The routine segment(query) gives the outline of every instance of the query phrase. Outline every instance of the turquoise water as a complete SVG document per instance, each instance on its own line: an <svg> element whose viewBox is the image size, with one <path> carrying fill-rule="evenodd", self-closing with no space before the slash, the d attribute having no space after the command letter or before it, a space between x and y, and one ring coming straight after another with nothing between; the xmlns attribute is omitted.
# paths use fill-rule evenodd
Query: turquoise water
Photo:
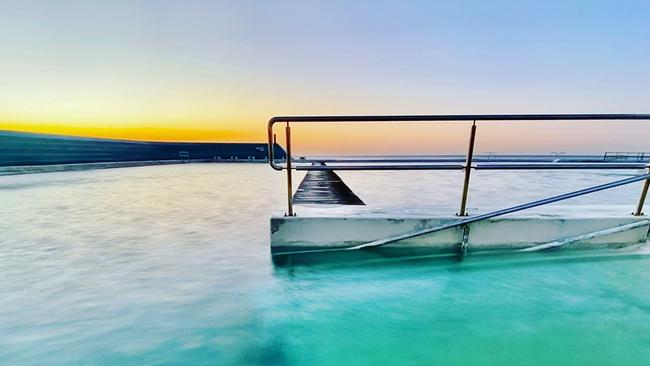
<svg viewBox="0 0 650 366"><path fill-rule="evenodd" d="M283 203L283 176L262 165L194 164L178 166L162 166L0 177L0 365L380 365L384 364L503 365L647 365L650 353L650 258L637 252L593 253L581 258L560 253L530 256L478 257L459 262L430 259L392 259L275 267L270 260L268 216ZM458 173L403 173L399 182L386 172L340 174L361 197L371 205L409 206L421 204L456 207ZM500 206L620 178L620 173L504 172L489 176L477 175L472 187L471 207ZM572 205L635 202L640 187L636 185L574 201Z"/></svg>

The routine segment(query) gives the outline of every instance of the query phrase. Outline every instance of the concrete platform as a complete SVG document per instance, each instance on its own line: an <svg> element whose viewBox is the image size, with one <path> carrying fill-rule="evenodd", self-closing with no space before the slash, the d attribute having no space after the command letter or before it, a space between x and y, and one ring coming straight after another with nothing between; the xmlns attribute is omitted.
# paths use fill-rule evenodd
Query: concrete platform
<svg viewBox="0 0 650 366"><path fill-rule="evenodd" d="M349 247L416 230L433 227L458 220L456 216L419 213L403 213L369 209L362 206L345 206L301 205L296 207L297 217L285 217L278 213L271 218L271 249L274 254L302 251ZM553 214L535 212L514 214L469 224L468 251L478 250L523 249L550 242L608 229L650 219L646 217L623 213L630 209L625 206L555 206ZM399 249L427 248L432 252L448 253L456 251L463 235L462 226L387 244L381 248ZM579 241L566 246L571 248L617 247L646 242L649 228L647 223L640 227L591 239Z"/></svg>
<svg viewBox="0 0 650 366"><path fill-rule="evenodd" d="M570 249L619 247L648 242L650 219L645 216L633 216L629 206L596 204L588 205L560 205L555 202L551 205L518 206L516 211L506 210L510 214L504 214L503 207L488 207L469 211L477 218L473 221L471 216L458 217L448 213L455 212L457 208L447 207L404 207L390 209L366 206L333 171L309 170L294 196L294 211L298 215L288 217L281 211L272 216L270 224L271 232L271 249L274 254L306 254L344 252L396 252L438 254L458 253L463 255L475 251L532 251L553 250L561 247Z"/></svg>

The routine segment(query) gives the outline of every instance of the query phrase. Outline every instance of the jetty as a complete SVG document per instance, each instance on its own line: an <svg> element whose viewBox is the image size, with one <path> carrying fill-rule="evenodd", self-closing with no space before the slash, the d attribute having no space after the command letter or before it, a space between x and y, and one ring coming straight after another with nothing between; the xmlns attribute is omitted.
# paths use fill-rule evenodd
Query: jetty
<svg viewBox="0 0 650 366"><path fill-rule="evenodd" d="M650 182L650 173L647 153L607 153L599 158L558 154L551 158L526 159L519 156L479 156L474 153L478 125L482 123L541 121L552 123L563 121L627 121L631 120L650 121L650 114L542 114L514 115L406 115L376 116L292 116L274 117L269 121L267 130L269 148L275 141L275 124L285 124L286 154L283 159L270 155L268 161L273 170L286 172L287 188L287 208L271 216L271 251L274 257L292 255L367 251L380 252L418 252L457 256L461 258L469 253L488 251L532 252L566 248L578 249L619 247L647 242L650 220L642 213ZM372 158L293 160L291 152L291 123L439 122L464 122L470 124L468 149L465 157L429 158ZM456 212L403 212L395 209L369 210L334 171L385 170L459 170L464 178L457 184L462 198ZM479 214L470 214L467 209L472 171L478 170L578 170L583 169L626 170L631 173L625 178L590 187L577 187L572 191ZM641 185L638 201L629 203L630 210L594 209L586 211L556 209L552 213L538 214L530 209L634 183ZM294 194L293 175L294 171L308 171Z"/></svg>

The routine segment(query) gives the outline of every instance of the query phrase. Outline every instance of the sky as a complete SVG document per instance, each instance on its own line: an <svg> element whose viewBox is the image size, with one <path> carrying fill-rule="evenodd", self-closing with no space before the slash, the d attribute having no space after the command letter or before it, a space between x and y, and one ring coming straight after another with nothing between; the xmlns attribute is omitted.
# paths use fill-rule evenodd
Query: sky
<svg viewBox="0 0 650 366"><path fill-rule="evenodd" d="M0 0L0 129L45 132L87 136L166 141L266 141L266 122L275 115L538 113L650 113L650 21L650 1L632 1L268 1L62 0L56 1ZM649 151L650 123L583 122L520 124L485 122L478 126L477 152L493 151L499 153ZM469 123L441 124L404 124L293 126L294 148L298 154L429 153L458 153L466 150Z"/></svg>

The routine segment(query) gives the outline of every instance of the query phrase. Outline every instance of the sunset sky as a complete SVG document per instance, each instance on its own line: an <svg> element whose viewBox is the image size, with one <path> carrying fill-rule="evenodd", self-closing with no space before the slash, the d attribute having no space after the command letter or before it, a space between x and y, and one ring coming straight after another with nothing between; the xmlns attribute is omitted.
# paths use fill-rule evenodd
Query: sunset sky
<svg viewBox="0 0 650 366"><path fill-rule="evenodd" d="M0 129L147 140L218 141L265 141L265 124L272 115L335 114L598 113L650 113L650 1L638 1L191 1L0 0ZM478 152L600 152L608 150L650 151L650 121L621 124L573 122L565 124L518 126L489 123L479 126ZM338 128L295 126L297 153L446 153L464 151L469 124L409 125L400 128L387 124Z"/></svg>

